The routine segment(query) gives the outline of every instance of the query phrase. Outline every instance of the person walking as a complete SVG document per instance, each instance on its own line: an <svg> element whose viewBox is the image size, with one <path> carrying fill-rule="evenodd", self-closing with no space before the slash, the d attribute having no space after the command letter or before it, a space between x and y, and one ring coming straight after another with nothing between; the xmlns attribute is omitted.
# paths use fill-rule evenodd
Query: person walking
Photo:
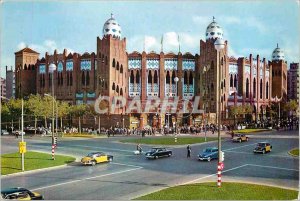
<svg viewBox="0 0 300 201"><path fill-rule="evenodd" d="M137 146L137 152L138 150L140 155L142 153L142 149L139 143Z"/></svg>
<svg viewBox="0 0 300 201"><path fill-rule="evenodd" d="M191 148L189 144L187 147L187 158L190 158L191 150Z"/></svg>

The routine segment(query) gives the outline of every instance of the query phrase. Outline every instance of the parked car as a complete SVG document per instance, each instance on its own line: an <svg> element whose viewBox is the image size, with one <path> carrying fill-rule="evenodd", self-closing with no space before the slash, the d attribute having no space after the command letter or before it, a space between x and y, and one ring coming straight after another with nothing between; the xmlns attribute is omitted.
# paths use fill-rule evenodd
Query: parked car
<svg viewBox="0 0 300 201"><path fill-rule="evenodd" d="M240 143L244 141L248 141L250 139L246 136L244 135L246 134L235 134L233 138L232 139L233 142L240 142Z"/></svg>
<svg viewBox="0 0 300 201"><path fill-rule="evenodd" d="M19 130L14 130L12 133L12 134L17 135L21 135L22 132ZM25 132L23 130L23 135L25 135Z"/></svg>
<svg viewBox="0 0 300 201"><path fill-rule="evenodd" d="M90 153L86 156L81 159L81 163L85 165L96 165L98 163L109 162L113 161L113 157L112 155L108 155L102 152L94 152Z"/></svg>
<svg viewBox="0 0 300 201"><path fill-rule="evenodd" d="M44 199L42 195L36 192L33 192L27 189L19 187L15 188L11 188L7 189L1 191L1 195L2 199L6 199L23 200L42 200Z"/></svg>
<svg viewBox="0 0 300 201"><path fill-rule="evenodd" d="M1 135L9 135L9 132L6 130L2 130L1 133Z"/></svg>
<svg viewBox="0 0 300 201"><path fill-rule="evenodd" d="M218 148L214 147L210 147L205 149L204 149L202 153L201 151L198 155L198 160L202 161L204 160L211 161L213 159L218 159Z"/></svg>
<svg viewBox="0 0 300 201"><path fill-rule="evenodd" d="M265 142L261 142L257 144L253 151L255 153L261 153L265 154L267 152L271 152L272 148L273 147L269 144L271 143Z"/></svg>
<svg viewBox="0 0 300 201"><path fill-rule="evenodd" d="M155 147L153 148L147 152L145 153L146 157L146 158L151 159L156 159L160 157L170 157L172 155L172 151L170 150L165 149L167 148L161 147Z"/></svg>

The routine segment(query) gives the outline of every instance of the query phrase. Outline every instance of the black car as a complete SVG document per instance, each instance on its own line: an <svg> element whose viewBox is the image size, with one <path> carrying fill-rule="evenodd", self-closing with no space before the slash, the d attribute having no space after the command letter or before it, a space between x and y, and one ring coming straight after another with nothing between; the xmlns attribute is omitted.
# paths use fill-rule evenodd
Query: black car
<svg viewBox="0 0 300 201"><path fill-rule="evenodd" d="M9 199L20 200L42 200L44 199L43 196L38 193L34 192L31 192L30 190L23 188L18 187L16 188L12 188L6 189L1 191L1 195L2 199Z"/></svg>
<svg viewBox="0 0 300 201"><path fill-rule="evenodd" d="M149 151L145 153L146 157L146 158L151 159L149 158L156 159L160 157L167 157L165 156L170 157L172 155L172 151L170 150L165 149L167 148L160 148L157 147L153 148Z"/></svg>

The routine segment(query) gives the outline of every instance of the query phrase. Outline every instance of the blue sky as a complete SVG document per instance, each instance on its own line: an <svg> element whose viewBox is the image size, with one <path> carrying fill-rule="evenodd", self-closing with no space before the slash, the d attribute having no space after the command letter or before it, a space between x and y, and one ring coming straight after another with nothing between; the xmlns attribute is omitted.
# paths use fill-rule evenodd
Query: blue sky
<svg viewBox="0 0 300 201"><path fill-rule="evenodd" d="M250 53L270 59L277 42L284 51L288 62L299 62L299 1L295 0L275 1L248 1L117 1L53 1L3 1L1 7L1 77L5 76L5 66L14 66L14 53L27 45L41 53L40 57L44 56L47 50L51 55L56 48L60 53L65 48L71 51L80 53L96 51L96 36L102 37L102 30L104 22L109 18L112 12L122 28L122 37L127 37L127 51L131 52L135 50L142 51L146 40L146 51L160 51L161 36L164 35L164 52L178 52L178 46L177 33L180 37L181 52L200 53L199 43L201 39L205 39L206 26L212 21L213 15L224 30L224 37L229 43L229 50L230 56L243 56L248 57Z"/></svg>

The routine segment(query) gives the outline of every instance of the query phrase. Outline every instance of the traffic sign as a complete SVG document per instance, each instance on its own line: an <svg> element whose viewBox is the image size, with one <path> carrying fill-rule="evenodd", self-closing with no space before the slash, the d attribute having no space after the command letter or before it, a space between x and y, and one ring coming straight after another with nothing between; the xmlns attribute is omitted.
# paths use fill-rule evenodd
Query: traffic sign
<svg viewBox="0 0 300 201"><path fill-rule="evenodd" d="M20 154L25 153L26 153L26 142L19 142L19 153L22 153Z"/></svg>

